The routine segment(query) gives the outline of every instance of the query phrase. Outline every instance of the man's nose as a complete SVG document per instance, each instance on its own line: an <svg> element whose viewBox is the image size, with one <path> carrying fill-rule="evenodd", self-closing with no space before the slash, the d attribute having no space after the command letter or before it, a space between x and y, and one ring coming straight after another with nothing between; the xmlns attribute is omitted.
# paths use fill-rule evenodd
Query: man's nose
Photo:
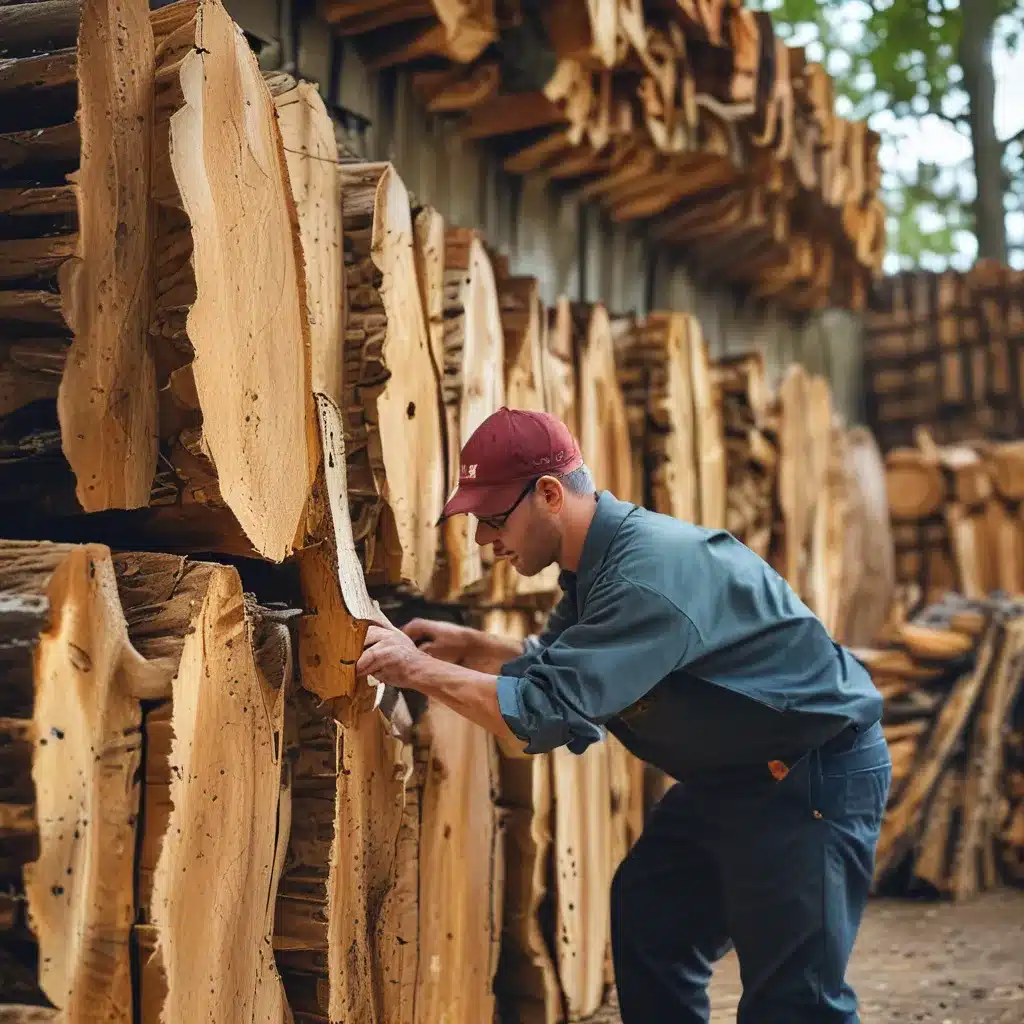
<svg viewBox="0 0 1024 1024"><path fill-rule="evenodd" d="M476 543L481 546L486 546L494 542L498 535L499 531L483 522L477 521L475 535Z"/></svg>

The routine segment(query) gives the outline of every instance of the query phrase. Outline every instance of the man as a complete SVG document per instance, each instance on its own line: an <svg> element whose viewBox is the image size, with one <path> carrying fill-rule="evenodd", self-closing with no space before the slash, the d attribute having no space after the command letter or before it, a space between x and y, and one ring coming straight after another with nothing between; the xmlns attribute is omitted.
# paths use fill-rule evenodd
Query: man
<svg viewBox="0 0 1024 1024"><path fill-rule="evenodd" d="M476 539L528 577L557 561L563 595L541 636L524 646L446 623L414 621L403 631L372 626L356 671L442 701L507 742L524 741L529 754L564 745L579 754L609 731L635 754L679 780L660 802L612 884L612 937L616 981L624 1024L693 1024L709 1020L707 988L713 962L735 946L744 987L739 1024L854 1024L857 1001L844 976L873 873L874 852L891 778L891 763L879 722L883 702L864 668L838 643L777 573L732 535L658 515L594 489L576 443L562 422L544 414L502 409L483 422L463 448L458 486L443 516L472 513L478 518Z"/></svg>

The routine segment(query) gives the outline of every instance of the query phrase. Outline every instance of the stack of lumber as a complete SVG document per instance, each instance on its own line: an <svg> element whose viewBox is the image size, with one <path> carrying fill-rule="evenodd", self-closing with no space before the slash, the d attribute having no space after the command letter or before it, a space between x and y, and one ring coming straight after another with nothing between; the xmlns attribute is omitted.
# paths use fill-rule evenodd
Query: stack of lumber
<svg viewBox="0 0 1024 1024"><path fill-rule="evenodd" d="M927 431L918 430L916 446L892 449L886 457L886 479L896 558L896 580L901 584L918 588L926 600L937 600L946 590L955 590L970 598L981 598L998 589L1012 595L1024 593L1024 520L1020 511L1024 494L1024 442L975 442L944 446L936 445Z"/></svg>
<svg viewBox="0 0 1024 1024"><path fill-rule="evenodd" d="M713 376L699 321L693 315L677 313L654 313L637 323L619 345L619 375L626 400L633 446L646 477L645 505L654 511L713 528L726 527L727 498L726 461L721 394Z"/></svg>
<svg viewBox="0 0 1024 1024"><path fill-rule="evenodd" d="M1008 732L1024 681L1024 604L1001 598L974 600L951 594L908 620L891 622L887 630L890 641L884 648L856 650L885 698L884 726L893 761L893 784L877 852L875 885L882 891L912 892L923 888L958 900L996 885L1003 876L1017 880L1024 849L1016 824L1021 799L1019 772L1006 769L1019 754L1013 745L1016 734Z"/></svg>
<svg viewBox="0 0 1024 1024"><path fill-rule="evenodd" d="M868 420L884 450L912 444L916 426L927 426L939 443L952 444L983 436L1003 440L1024 436L1024 364L1021 341L1024 336L1024 274L990 261L981 261L967 274L949 270L939 274L916 270L886 278L876 287L866 319L865 356L865 390Z"/></svg>
<svg viewBox="0 0 1024 1024"><path fill-rule="evenodd" d="M337 33L353 38L370 67L407 66L416 95L429 112L460 117L460 130L467 139L488 140L511 174L533 174L573 186L583 199L597 201L614 221L650 221L656 239L685 253L698 274L743 285L756 295L795 309L863 306L885 249L885 215L879 195L878 134L835 113L833 84L823 67L777 37L771 17L737 2L679 3L669 0L556 0L541 6L480 0L430 0L420 3L328 0L318 8Z"/></svg>

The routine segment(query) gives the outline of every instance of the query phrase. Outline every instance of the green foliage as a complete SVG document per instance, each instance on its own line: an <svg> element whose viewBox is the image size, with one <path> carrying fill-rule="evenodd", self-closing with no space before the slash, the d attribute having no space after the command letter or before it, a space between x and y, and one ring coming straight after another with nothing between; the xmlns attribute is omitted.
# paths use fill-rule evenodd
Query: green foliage
<svg viewBox="0 0 1024 1024"><path fill-rule="evenodd" d="M1019 45L1024 17L1024 0L846 0L748 0L749 4L771 11L778 33L793 45L807 45L809 59L821 61L834 79L841 115L866 120L889 142L889 160L900 139L892 134L898 119L937 117L967 138L970 101L961 84L964 78L958 55L964 18L994 15L999 21L1001 42L1013 53ZM896 173L886 165L885 196L890 212L890 248L901 264L942 262L962 251L963 232L971 232L970 193L973 189L970 167L960 174L947 174L944 184L934 165L920 164L915 173ZM1011 171L1021 165L1023 146L1012 142L1007 148L1007 188L1012 190L1017 183Z"/></svg>

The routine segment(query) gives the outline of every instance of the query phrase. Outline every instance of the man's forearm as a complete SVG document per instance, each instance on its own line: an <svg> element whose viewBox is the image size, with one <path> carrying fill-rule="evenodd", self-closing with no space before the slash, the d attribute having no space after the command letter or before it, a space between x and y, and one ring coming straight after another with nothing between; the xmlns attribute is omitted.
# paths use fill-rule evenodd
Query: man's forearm
<svg viewBox="0 0 1024 1024"><path fill-rule="evenodd" d="M439 700L461 715L491 732L503 743L521 751L526 745L514 735L508 727L500 711L497 695L497 676L468 667L450 664L428 656L417 668L410 686L428 697Z"/></svg>

